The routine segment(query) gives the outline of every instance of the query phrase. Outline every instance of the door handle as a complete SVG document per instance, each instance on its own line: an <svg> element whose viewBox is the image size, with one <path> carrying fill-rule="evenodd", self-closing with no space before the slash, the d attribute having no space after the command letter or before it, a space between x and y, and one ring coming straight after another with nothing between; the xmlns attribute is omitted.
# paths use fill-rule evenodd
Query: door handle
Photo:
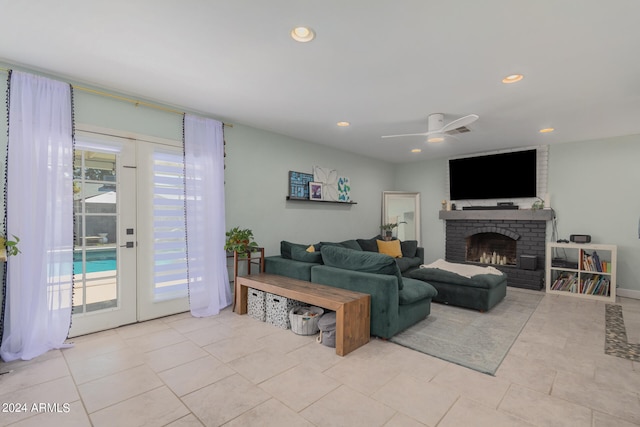
<svg viewBox="0 0 640 427"><path fill-rule="evenodd" d="M120 247L127 248L134 248L134 243L133 241L129 241L124 245L120 245Z"/></svg>

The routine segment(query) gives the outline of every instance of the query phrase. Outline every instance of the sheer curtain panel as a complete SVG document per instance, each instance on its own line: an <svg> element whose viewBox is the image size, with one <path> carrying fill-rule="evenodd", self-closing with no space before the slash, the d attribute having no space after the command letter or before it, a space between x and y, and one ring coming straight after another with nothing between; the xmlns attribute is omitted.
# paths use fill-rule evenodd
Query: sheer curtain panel
<svg viewBox="0 0 640 427"><path fill-rule="evenodd" d="M8 235L18 235L20 254L9 257L7 268L4 326L0 355L6 362L18 359L29 360L50 350L63 347L71 323L73 255L73 201L72 178L73 174L72 97L70 85L39 76L13 71L10 75L9 101L9 129L6 190L6 226Z"/></svg>
<svg viewBox="0 0 640 427"><path fill-rule="evenodd" d="M184 126L185 178L187 246L189 293L190 310L194 317L204 317L218 314L220 310L231 304L231 294L226 263L225 240L224 162L224 147L222 123L214 120L185 114Z"/></svg>

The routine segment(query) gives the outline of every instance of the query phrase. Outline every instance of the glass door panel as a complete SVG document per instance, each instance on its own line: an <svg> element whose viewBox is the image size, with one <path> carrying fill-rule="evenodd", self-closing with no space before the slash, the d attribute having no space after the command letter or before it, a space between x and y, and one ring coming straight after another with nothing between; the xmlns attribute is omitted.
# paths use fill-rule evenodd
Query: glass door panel
<svg viewBox="0 0 640 427"><path fill-rule="evenodd" d="M73 190L74 194L74 225L75 241L74 252L73 321L70 336L106 329L135 321L135 260L132 268L130 262L123 270L121 260L123 253L119 246L121 223L123 219L132 218L135 222L135 207L127 206L120 202L133 190L135 198L135 177L122 166L124 156L132 156L135 162L135 151L127 148L112 150L106 145L105 150L76 148L75 153ZM122 293L132 295L133 301L125 301ZM123 189L124 194L120 194L119 189Z"/></svg>

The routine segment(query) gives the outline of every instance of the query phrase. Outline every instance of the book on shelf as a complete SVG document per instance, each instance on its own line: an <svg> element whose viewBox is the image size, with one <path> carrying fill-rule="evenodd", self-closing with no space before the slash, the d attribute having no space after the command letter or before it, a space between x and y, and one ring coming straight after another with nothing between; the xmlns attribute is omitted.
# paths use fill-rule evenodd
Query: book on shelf
<svg viewBox="0 0 640 427"><path fill-rule="evenodd" d="M607 296L609 293L610 282L609 278L604 276L598 275L594 275L581 281L580 286L580 293L591 295L600 295Z"/></svg>
<svg viewBox="0 0 640 427"><path fill-rule="evenodd" d="M591 255L587 251L582 251L581 268L582 270L587 271L606 272L604 265L609 262L600 260L599 256L595 250Z"/></svg>
<svg viewBox="0 0 640 427"><path fill-rule="evenodd" d="M556 290L573 292L575 293L578 286L578 282L577 273L563 272L559 276L554 282L551 287L552 290Z"/></svg>

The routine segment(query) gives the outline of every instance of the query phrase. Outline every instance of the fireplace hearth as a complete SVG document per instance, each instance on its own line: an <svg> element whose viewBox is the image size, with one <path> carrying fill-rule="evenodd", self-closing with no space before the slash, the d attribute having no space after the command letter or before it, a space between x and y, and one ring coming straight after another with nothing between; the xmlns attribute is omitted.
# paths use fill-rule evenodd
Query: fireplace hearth
<svg viewBox="0 0 640 427"><path fill-rule="evenodd" d="M446 242L445 257L446 261L478 265L490 265L507 274L507 285L513 287L539 290L543 287L544 271L542 267L531 270L521 267L520 262L521 256L536 257L538 266L544 266L546 243L546 222L552 218L552 210L540 210L536 212L528 210L498 211L466 211L441 211L440 218L446 220Z"/></svg>

